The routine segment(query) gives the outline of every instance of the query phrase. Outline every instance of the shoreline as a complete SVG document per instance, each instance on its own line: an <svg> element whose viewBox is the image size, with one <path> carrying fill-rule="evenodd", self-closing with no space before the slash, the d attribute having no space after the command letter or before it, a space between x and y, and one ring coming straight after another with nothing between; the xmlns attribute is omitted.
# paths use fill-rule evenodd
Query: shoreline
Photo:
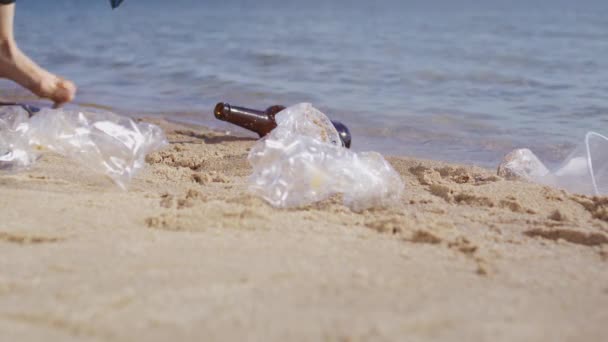
<svg viewBox="0 0 608 342"><path fill-rule="evenodd" d="M0 248L0 332L10 340L71 340L83 338L116 341L208 338L212 339L301 340L402 340L404 336L416 340L603 340L608 333L608 201L498 177L495 171L477 167L403 157L387 157L407 186L398 206L355 213L342 205L339 196L299 209L277 210L247 192L246 178L251 171L245 156L255 139L222 134L207 128L147 118L165 129L170 145L148 156L146 168L135 177L128 191L122 191L109 180L59 156L46 153L32 169L18 173L0 172Z"/></svg>
<svg viewBox="0 0 608 342"><path fill-rule="evenodd" d="M476 157L468 157L462 147L456 157L452 156L452 160L446 160L450 154L437 152L446 146L450 146L458 137L452 137L440 146L435 146L430 149L424 149L425 141L432 137L418 137L414 140L403 141L393 134L389 135L383 135L376 129L365 130L367 125L356 121L350 122L345 118L344 123L352 130L354 141L353 149L357 151L375 151L385 155L397 157L401 156L412 155L419 159L441 161L463 165L473 165L490 169L497 167L502 157L517 147L523 147L512 144L503 149L489 152L471 151L474 156L477 152ZM78 109L78 108L109 111L135 119L148 118L154 120L165 120L172 123L188 126L199 126L223 133L229 132L233 135L238 136L256 138L255 134L224 122L219 121L213 117L213 105L209 105L198 110L185 108L168 110L153 110L149 109L141 111L128 107L115 107L92 101L84 102L76 101L65 106L70 109ZM6 94L0 97L1 102L19 101L37 106L50 108L52 104L33 96L25 94L18 87L15 94L5 90ZM568 154L562 151L554 153L547 161L550 165L560 162ZM417 134L410 130L403 134ZM399 146L410 146L407 149ZM458 161L456 159L466 160L464 162ZM507 144L503 140L500 144ZM170 114L173 118L167 118Z"/></svg>

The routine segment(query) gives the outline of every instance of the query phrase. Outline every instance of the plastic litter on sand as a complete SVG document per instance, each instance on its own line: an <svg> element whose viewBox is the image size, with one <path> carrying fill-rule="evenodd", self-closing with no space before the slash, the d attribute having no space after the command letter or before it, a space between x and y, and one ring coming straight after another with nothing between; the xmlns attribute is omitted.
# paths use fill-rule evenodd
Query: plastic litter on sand
<svg viewBox="0 0 608 342"><path fill-rule="evenodd" d="M277 127L253 146L248 158L253 170L250 180L250 190L255 194L262 197L273 206L283 208L304 206L327 198L335 194L342 194L344 203L353 210L358 211L373 207L389 206L399 200L405 186L400 176L380 154L374 152L356 153L341 146L338 133L326 116L308 103L302 103L287 108L276 115Z"/></svg>
<svg viewBox="0 0 608 342"><path fill-rule="evenodd" d="M50 150L80 163L95 172L107 175L121 188L126 189L131 179L145 164L145 155L166 145L166 139L161 127L146 123L136 123L132 119L109 112L101 111L86 111L55 109L43 109L31 118L25 110L17 105L0 108L0 169L18 171L29 167L35 163L43 150Z"/></svg>
<svg viewBox="0 0 608 342"><path fill-rule="evenodd" d="M575 149L557 169L550 170L528 149L519 149L507 154L498 168L499 175L509 179L520 178L528 181L559 188L575 193L590 195L608 195L608 138L596 132L588 132L585 137L584 142Z"/></svg>

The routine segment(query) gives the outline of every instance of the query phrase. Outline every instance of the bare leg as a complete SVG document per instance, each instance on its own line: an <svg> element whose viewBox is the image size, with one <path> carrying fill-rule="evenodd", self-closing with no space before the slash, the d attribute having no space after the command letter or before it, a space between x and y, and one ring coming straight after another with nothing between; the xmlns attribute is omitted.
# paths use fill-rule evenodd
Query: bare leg
<svg viewBox="0 0 608 342"><path fill-rule="evenodd" d="M57 76L40 67L22 52L18 47L14 39L13 32L13 21L15 9L15 4L0 4L0 77L9 79L21 85L40 97L47 98L53 101L56 107L73 100L76 92L76 86L70 81Z"/></svg>

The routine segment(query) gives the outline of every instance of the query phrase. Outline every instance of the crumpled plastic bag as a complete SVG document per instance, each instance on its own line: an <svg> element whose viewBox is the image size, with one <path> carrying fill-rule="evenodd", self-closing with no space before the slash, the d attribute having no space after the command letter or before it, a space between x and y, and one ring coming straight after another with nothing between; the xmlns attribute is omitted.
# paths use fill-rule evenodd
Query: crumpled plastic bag
<svg viewBox="0 0 608 342"><path fill-rule="evenodd" d="M166 145L166 139L161 127L146 123L136 123L132 119L103 111L84 111L61 109L43 109L30 118L28 113L19 106L0 107L0 169L7 169L16 171L27 168L34 164L43 150L50 150L78 162L92 170L109 176L118 186L125 189L133 176L145 165L145 155Z"/></svg>
<svg viewBox="0 0 608 342"><path fill-rule="evenodd" d="M24 138L29 129L29 114L23 108L16 106L9 106L7 107L2 107L0 111L0 170L5 169L17 169L22 167L26 167L33 164L38 157L37 153L31 153L31 148L28 141Z"/></svg>
<svg viewBox="0 0 608 342"><path fill-rule="evenodd" d="M338 133L327 117L308 103L302 103L287 108L276 114L277 127L255 144L249 154L248 159L254 170L250 178L250 190L267 201L273 206L283 208L303 206L322 200L339 193L343 194L344 204L357 211L373 207L379 207L391 205L400 199L404 186L400 176L380 154L373 152L357 153L342 147Z"/></svg>
<svg viewBox="0 0 608 342"><path fill-rule="evenodd" d="M528 149L518 149L508 154L498 168L498 174L508 179L521 178L525 180L566 190L575 193L590 195L608 195L608 138L596 132L588 132L583 143L574 150L558 168L550 170Z"/></svg>

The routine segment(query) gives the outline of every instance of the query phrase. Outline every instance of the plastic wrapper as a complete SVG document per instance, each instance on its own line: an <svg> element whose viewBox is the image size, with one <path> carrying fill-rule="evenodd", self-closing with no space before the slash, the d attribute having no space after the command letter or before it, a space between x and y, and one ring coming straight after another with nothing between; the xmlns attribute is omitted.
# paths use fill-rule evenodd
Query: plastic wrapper
<svg viewBox="0 0 608 342"><path fill-rule="evenodd" d="M0 169L18 169L26 167L33 164L38 157L38 153L33 152L26 136L29 130L29 113L22 108L17 106L9 106L0 108Z"/></svg>
<svg viewBox="0 0 608 342"><path fill-rule="evenodd" d="M344 203L352 209L358 211L372 207L390 206L400 198L404 185L399 175L381 155L375 152L357 153L342 147L338 133L326 116L306 102L287 108L276 115L277 127L254 145L249 155L249 161L254 169L250 179L250 190L260 196L274 206L284 208L303 206L325 199L335 194L343 194Z"/></svg>
<svg viewBox="0 0 608 342"><path fill-rule="evenodd" d="M498 168L499 175L509 178L520 178L537 183L567 190L571 192L589 195L608 195L608 138L595 132L590 132L586 134L584 142L572 152L560 166L552 170L548 169L529 149L519 149L508 154Z"/></svg>
<svg viewBox="0 0 608 342"><path fill-rule="evenodd" d="M31 118L25 110L16 106L0 108L0 169L18 170L30 167L37 159L42 151L49 150L74 160L94 171L107 175L124 190L138 170L145 166L145 155L167 144L163 131L155 125L144 123L137 123L130 119L110 112L43 109Z"/></svg>

